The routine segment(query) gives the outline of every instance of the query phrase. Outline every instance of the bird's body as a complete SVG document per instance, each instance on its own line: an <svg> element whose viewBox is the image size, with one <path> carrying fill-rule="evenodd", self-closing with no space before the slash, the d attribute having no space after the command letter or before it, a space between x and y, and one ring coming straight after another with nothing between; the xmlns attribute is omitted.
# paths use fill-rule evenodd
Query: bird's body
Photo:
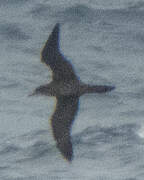
<svg viewBox="0 0 144 180"><path fill-rule="evenodd" d="M41 61L50 67L53 73L52 79L51 83L44 85L41 86L35 89L34 93L31 95L35 95L39 94L49 96L55 96L57 100L56 108L54 113L51 118L51 122L53 133L53 135L57 143L57 146L60 151L65 158L69 161L71 161L73 156L72 146L70 133L71 131L71 126L78 109L79 97L84 94L87 93L102 93L113 90L115 88L111 86L93 86L82 83L77 76L72 66L65 58L61 53L59 47L59 37L60 25L56 24L45 45L41 53Z"/></svg>
<svg viewBox="0 0 144 180"><path fill-rule="evenodd" d="M65 95L63 96L75 95L80 96L80 92L84 91L84 86L81 85L80 87L79 83L75 82L65 83L67 82L56 82L52 81L52 82L43 86L41 86L37 89L42 92L39 93L42 94L49 96L56 96Z"/></svg>
<svg viewBox="0 0 144 180"><path fill-rule="evenodd" d="M109 91L113 89L113 87L107 86L92 86L79 82L79 83L74 81L66 82L57 82L53 81L48 84L38 87L34 93L37 93L38 90L38 94L49 96L78 96L78 97L84 94L89 93L103 93Z"/></svg>

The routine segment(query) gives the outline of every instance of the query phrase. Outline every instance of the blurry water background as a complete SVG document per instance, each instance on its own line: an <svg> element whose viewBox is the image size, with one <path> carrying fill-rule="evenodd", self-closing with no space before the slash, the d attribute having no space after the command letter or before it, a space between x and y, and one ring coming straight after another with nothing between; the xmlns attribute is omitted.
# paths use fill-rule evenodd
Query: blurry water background
<svg viewBox="0 0 144 180"><path fill-rule="evenodd" d="M0 0L0 180L66 180L70 179L81 180L144 180L144 62L144 1L140 0L42 0ZM55 106L55 98L51 97L27 97L38 86L51 81L51 72L45 65L40 62L40 53L41 49L48 37L54 26L58 21L61 25L61 39L60 43L62 52L73 65L77 74L84 83L97 84L115 85L116 89L110 93L86 95L80 98L80 103L79 110L72 128L72 134L74 153L74 159L71 164L67 163L62 157L55 145L50 125L50 118Z"/></svg>

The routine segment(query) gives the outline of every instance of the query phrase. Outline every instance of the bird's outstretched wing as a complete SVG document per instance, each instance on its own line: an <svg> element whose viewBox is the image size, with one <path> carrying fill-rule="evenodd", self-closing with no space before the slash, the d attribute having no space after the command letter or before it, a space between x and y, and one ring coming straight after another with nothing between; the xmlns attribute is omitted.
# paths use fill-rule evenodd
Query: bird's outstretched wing
<svg viewBox="0 0 144 180"><path fill-rule="evenodd" d="M74 80L78 80L77 76L76 75L72 66L60 52L59 46L59 42L60 26L58 22L53 29L53 30L43 48L41 54L41 61L45 63L46 65L50 66L50 67L53 72L53 80L58 81L65 81Z"/></svg>
<svg viewBox="0 0 144 180"><path fill-rule="evenodd" d="M66 160L71 161L73 156L73 153L71 139L70 132L71 134L71 126L75 116L78 109L78 107L79 97L73 96L60 96L58 97L57 98L57 103L55 111L53 115L52 114L51 122L53 133L53 135L56 141L57 145L58 148Z"/></svg>

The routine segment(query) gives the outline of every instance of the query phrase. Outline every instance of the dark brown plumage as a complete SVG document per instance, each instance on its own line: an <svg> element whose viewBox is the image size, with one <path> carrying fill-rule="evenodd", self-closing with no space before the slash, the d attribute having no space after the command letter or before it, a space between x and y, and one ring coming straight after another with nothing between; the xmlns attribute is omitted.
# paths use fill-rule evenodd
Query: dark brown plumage
<svg viewBox="0 0 144 180"><path fill-rule="evenodd" d="M65 158L69 161L71 161L73 157L73 152L71 140L71 129L72 123L76 114L78 110L79 97L84 94L87 93L104 93L108 91L110 91L114 89L114 87L110 86L93 86L82 83L76 75L72 66L65 58L61 53L59 47L59 39L60 25L57 23L54 28L47 41L41 53L41 61L43 62L50 67L53 73L53 79L51 83L44 85L41 86L35 89L34 93L32 95L40 94L50 96L55 96L57 100L56 108L54 113L51 118L51 122L53 133L53 135L56 141L57 145L58 148L64 157Z"/></svg>

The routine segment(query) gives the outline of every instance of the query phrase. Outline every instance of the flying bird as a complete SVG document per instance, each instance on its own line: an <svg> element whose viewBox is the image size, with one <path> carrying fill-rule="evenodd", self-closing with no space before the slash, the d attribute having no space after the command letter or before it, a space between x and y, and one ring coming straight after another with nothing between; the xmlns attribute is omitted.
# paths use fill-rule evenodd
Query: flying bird
<svg viewBox="0 0 144 180"><path fill-rule="evenodd" d="M55 96L57 101L55 110L51 118L51 123L53 134L53 136L56 141L57 147L65 159L70 162L73 158L73 151L71 139L71 127L75 116L78 110L79 98L82 95L86 93L104 93L112 90L115 88L112 86L105 86L107 85L101 86L97 85L93 86L82 82L80 80L76 74L72 65L64 56L61 52L59 46L60 25L58 22L53 29L46 42L42 50L41 55L41 61L50 67L52 71L52 80L49 84L43 85L35 89L31 95L38 95Z"/></svg>

